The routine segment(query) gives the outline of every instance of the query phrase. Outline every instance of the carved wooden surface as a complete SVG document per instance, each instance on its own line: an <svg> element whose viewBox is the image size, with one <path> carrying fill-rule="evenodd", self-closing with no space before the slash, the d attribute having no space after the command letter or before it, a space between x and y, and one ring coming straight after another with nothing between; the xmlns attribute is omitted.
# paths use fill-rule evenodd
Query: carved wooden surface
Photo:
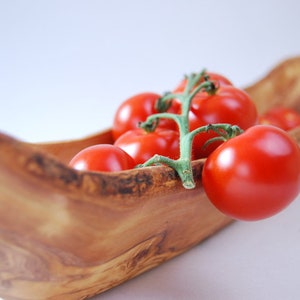
<svg viewBox="0 0 300 300"><path fill-rule="evenodd" d="M0 209L1 247L1 295L12 296L21 299L78 299L93 295L131 278L188 249L229 222L230 220L214 209L205 197L200 184L197 189L190 191L184 190L174 171L163 167L158 167L104 176L88 173L79 173L68 168L63 164L18 142L2 135L1 140L1 150L6 153L5 160L0 158L1 204ZM195 175L199 183L202 163L197 163L194 168Z"/></svg>
<svg viewBox="0 0 300 300"><path fill-rule="evenodd" d="M0 297L7 299L84 299L102 292L136 276L189 249L232 221L214 208L206 198L201 183L202 160L194 162L194 171L197 187L193 190L184 190L174 170L166 167L153 167L116 173L98 173L78 172L67 167L65 163L81 148L97 143L106 143L111 141L110 130L94 135L82 140L38 145L27 144L0 133ZM285 63L264 79L246 90L253 96L261 112L268 106L280 102L299 109L300 58ZM290 89L285 91L280 84L273 83L280 77ZM300 130L296 129L292 134L299 142ZM269 100L268 105L260 102Z"/></svg>

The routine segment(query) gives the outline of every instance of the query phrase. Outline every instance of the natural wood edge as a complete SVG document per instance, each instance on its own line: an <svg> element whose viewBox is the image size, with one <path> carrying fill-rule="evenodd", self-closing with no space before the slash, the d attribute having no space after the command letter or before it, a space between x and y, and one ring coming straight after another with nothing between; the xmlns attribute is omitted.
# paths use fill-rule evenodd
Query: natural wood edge
<svg viewBox="0 0 300 300"><path fill-rule="evenodd" d="M31 145L56 156L61 162L68 163L73 156L81 150L86 147L100 143L104 144L105 143L112 144L113 142L112 134L110 129L106 129L108 130L103 130L86 137L80 139L65 141L48 142L48 143L31 144Z"/></svg>

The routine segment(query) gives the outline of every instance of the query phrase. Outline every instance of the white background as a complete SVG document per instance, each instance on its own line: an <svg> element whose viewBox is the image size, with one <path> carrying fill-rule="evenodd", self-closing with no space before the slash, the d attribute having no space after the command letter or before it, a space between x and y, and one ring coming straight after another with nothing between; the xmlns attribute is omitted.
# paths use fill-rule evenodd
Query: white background
<svg viewBox="0 0 300 300"><path fill-rule="evenodd" d="M137 1L133 0L88 1L64 0L39 1L20 0L0 1L0 130L21 139L32 142L49 141L78 138L110 127L115 109L126 98L136 93L144 91L165 92L175 87L185 74L206 68L225 74L237 85L243 87L253 83L283 59L300 54L300 6L298 0L274 1L253 0L246 2L230 0L224 1L166 0ZM94 299L220 299L224 300L257 299L300 299L300 199L278 216L261 222L249 223L237 222L188 252L143 275Z"/></svg>

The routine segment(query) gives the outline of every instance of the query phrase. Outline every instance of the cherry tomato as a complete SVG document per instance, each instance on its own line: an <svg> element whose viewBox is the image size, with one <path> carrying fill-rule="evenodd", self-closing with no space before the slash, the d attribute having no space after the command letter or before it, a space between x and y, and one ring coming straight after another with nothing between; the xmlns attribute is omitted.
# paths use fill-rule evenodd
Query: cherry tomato
<svg viewBox="0 0 300 300"><path fill-rule="evenodd" d="M284 130L290 130L297 127L298 126L300 126L300 114L295 110L291 108L283 107L276 107L271 109L264 114L259 117L259 123L262 124L267 124L276 126L283 129Z"/></svg>
<svg viewBox="0 0 300 300"><path fill-rule="evenodd" d="M207 72L207 73L209 80L213 81L217 86L232 85L233 85L231 81L226 77L223 75L217 73L211 72ZM187 83L187 79L185 78L184 78L173 91L175 93L181 93L183 92L185 88ZM204 78L201 78L197 85L199 85L204 82Z"/></svg>
<svg viewBox="0 0 300 300"><path fill-rule="evenodd" d="M257 125L250 128L240 135L227 141L216 149L206 160L203 167L202 180L205 191L208 197L211 201L219 210L233 218L243 220L257 220L269 217L279 212L292 202L296 198L300 191L300 149L296 142L283 130L273 126L263 125Z"/></svg>
<svg viewBox="0 0 300 300"><path fill-rule="evenodd" d="M135 165L133 158L120 148L113 145L107 144L97 144L99 145L90 146L82 150L73 157L69 163L69 166L78 170L93 171L120 171L130 169L134 169Z"/></svg>
<svg viewBox="0 0 300 300"><path fill-rule="evenodd" d="M224 86L221 86L214 95L210 95L206 92L201 92L196 95L192 101L190 113L190 130L209 124L222 123L227 123L238 126L242 129L245 130L250 127L257 124L257 111L255 105L248 94L242 90L233 86L228 85ZM221 144L218 142L212 143L207 147L203 147L207 140L218 135L212 132L198 134L195 138L193 144L193 150L196 158L202 158L206 157Z"/></svg>
<svg viewBox="0 0 300 300"><path fill-rule="evenodd" d="M142 164L156 154L166 156L172 159L178 159L180 154L179 147L179 135L178 131L160 129L158 128L153 132L149 133L140 128L128 131L122 135L115 141L114 145L118 146L128 153L134 159L136 164Z"/></svg>
<svg viewBox="0 0 300 300"><path fill-rule="evenodd" d="M265 125L270 125L278 127L282 129L284 128L284 124L278 118L271 116L267 114L263 114L258 117L258 124Z"/></svg>
<svg viewBox="0 0 300 300"><path fill-rule="evenodd" d="M148 116L159 112L156 107L156 104L161 95L154 93L148 92L136 94L123 102L118 108L115 114L113 122L112 131L113 136L114 140L115 140L124 133L129 130L138 128L138 123L146 120ZM163 128L172 129L176 129L177 125L174 121L166 119L160 119L158 127ZM175 106L171 105L171 107L167 110L170 112L176 113L177 109Z"/></svg>

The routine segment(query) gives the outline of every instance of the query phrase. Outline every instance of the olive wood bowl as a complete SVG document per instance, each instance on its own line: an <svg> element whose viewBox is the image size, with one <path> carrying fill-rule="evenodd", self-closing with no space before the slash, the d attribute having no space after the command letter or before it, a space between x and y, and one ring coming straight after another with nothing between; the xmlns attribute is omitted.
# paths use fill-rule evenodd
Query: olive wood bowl
<svg viewBox="0 0 300 300"><path fill-rule="evenodd" d="M68 167L67 163L73 155L86 146L101 143L112 143L112 138L110 129L79 140L40 144L30 144L0 133L0 297L7 299L85 299L109 289L138 275L186 251L233 221L218 211L208 200L201 184L201 172L204 160L193 161L193 170L196 182L196 188L191 190L184 189L175 171L165 166L158 166L113 173L79 172ZM279 104L300 110L300 57L295 57L280 63L265 77L246 89L256 103L259 113ZM290 132L300 145L300 127Z"/></svg>

